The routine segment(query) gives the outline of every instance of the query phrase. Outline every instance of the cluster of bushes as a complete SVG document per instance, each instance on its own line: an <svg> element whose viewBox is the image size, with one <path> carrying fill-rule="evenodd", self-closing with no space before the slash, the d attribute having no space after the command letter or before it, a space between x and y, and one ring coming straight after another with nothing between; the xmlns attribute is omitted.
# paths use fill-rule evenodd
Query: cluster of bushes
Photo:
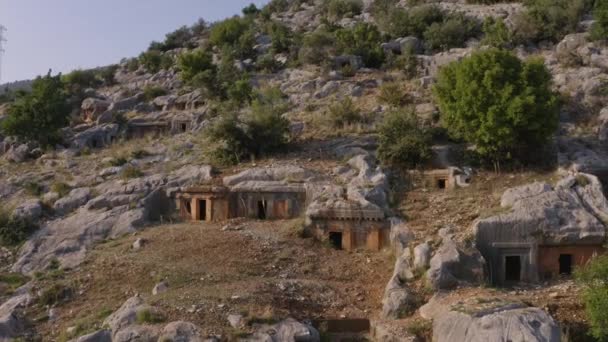
<svg viewBox="0 0 608 342"><path fill-rule="evenodd" d="M414 36L424 40L427 48L432 51L462 46L469 39L476 36L480 33L479 26L477 21L468 17L461 13L447 13L443 11L438 7L434 5L425 5L414 7L408 10L395 7L397 1L391 0L379 0L374 3L372 10L381 28L393 37L397 37Z"/></svg>
<svg viewBox="0 0 608 342"><path fill-rule="evenodd" d="M560 40L568 33L576 32L576 28L581 19L582 15L589 10L591 4L589 0L525 0L526 10L518 15L514 20L514 39L517 43L521 43L547 41L556 42Z"/></svg>
<svg viewBox="0 0 608 342"><path fill-rule="evenodd" d="M352 17L361 14L363 8L363 4L362 0L329 0L324 3L324 7L323 9L327 16L332 19L340 19L346 17Z"/></svg>
<svg viewBox="0 0 608 342"><path fill-rule="evenodd" d="M222 100L231 100L239 104L250 102L252 89L248 75L236 69L234 65L232 56L226 54L222 56L222 62L218 65L214 65L212 55L207 51L201 49L197 49L190 52L184 53L178 57L177 66L183 81L189 85L202 88L210 96Z"/></svg>
<svg viewBox="0 0 608 342"><path fill-rule="evenodd" d="M234 108L224 109L224 113L206 130L208 140L213 147L210 152L210 157L220 164L233 164L249 157L254 158L283 150L288 143L289 127L289 121L282 116L288 109L284 96L278 89L270 88L259 94L243 115Z"/></svg>

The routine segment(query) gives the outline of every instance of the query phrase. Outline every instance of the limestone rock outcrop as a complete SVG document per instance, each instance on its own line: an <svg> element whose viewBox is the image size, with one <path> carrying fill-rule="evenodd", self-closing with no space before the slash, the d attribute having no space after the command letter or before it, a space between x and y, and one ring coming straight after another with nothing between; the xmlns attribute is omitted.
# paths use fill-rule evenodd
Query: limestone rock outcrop
<svg viewBox="0 0 608 342"><path fill-rule="evenodd" d="M477 249L471 246L465 246L456 242L448 229L444 228L438 233L442 238L442 244L436 251L430 262L430 267L426 274L427 280L432 287L437 290L445 290L452 289L460 285L477 285L482 284L485 280L485 260Z"/></svg>

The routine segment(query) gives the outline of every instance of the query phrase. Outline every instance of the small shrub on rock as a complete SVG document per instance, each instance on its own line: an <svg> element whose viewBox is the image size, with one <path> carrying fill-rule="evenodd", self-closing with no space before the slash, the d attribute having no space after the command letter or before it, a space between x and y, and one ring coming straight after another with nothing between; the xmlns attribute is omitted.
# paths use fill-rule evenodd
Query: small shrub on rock
<svg viewBox="0 0 608 342"><path fill-rule="evenodd" d="M139 64L143 66L148 73L154 74L161 70L161 65L163 58L161 52L157 50L150 50L140 54L139 59Z"/></svg>
<svg viewBox="0 0 608 342"><path fill-rule="evenodd" d="M27 239L38 227L34 224L24 219L13 217L4 210L0 208L0 244L4 246L16 246L27 240Z"/></svg>
<svg viewBox="0 0 608 342"><path fill-rule="evenodd" d="M161 314L150 309L144 309L139 311L138 311L136 315L136 322L139 324L156 324L161 323L165 321L165 317Z"/></svg>
<svg viewBox="0 0 608 342"><path fill-rule="evenodd" d="M144 94L144 97L146 101L151 101L160 96L166 95L168 93L167 92L164 88L156 86L146 85L143 90Z"/></svg>
<svg viewBox="0 0 608 342"><path fill-rule="evenodd" d="M355 105L349 97L345 97L344 99L334 104L329 107L329 119L331 123L334 128L342 128L345 126L354 124L359 123L363 121L363 117L359 109Z"/></svg>
<svg viewBox="0 0 608 342"><path fill-rule="evenodd" d="M407 101L407 97L402 84L395 82L389 82L383 84L380 88L380 92L378 98L380 102L394 107L399 107L405 105Z"/></svg>
<svg viewBox="0 0 608 342"><path fill-rule="evenodd" d="M124 179L128 179L139 178L143 176L144 176L144 174L140 169L135 166L131 165L129 165L124 168L121 173L121 177Z"/></svg>
<svg viewBox="0 0 608 342"><path fill-rule="evenodd" d="M524 3L527 9L516 17L514 21L514 37L517 43L521 43L547 41L556 42L560 40L568 33L576 32L577 26L582 16L588 9L589 2L585 0L526 0Z"/></svg>

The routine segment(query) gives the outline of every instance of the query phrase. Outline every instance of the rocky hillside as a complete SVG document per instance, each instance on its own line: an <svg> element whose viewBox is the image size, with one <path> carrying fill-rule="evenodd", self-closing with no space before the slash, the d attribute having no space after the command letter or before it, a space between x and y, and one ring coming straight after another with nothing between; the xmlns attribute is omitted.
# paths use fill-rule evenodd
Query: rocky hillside
<svg viewBox="0 0 608 342"><path fill-rule="evenodd" d="M593 340L588 333L594 324L580 296L587 289L566 275L544 280L531 267L518 275L522 283L504 285L497 273L502 264L493 246L528 248L532 267L552 250L548 246L601 253L606 236L608 205L603 189L608 178L608 48L602 2L542 0L520 2L356 0L274 0L261 9L248 5L242 15L212 24L203 20L170 33L136 58L126 59L111 66L36 79L29 94L0 94L0 263L0 340L51 341L366 341L528 341ZM484 52L505 51L519 61L529 77L539 64L548 74L520 87L528 91L541 83L550 85L551 107L556 115L540 155L534 146L525 146L526 158L513 149L505 160L485 153L483 142L506 133L503 128L472 142L466 134L456 136L446 121L449 109L435 86L449 77L441 70ZM217 223L183 222L176 207L176 194L202 185L235 191L297 188L306 193L307 201L301 218L271 221L240 219ZM348 221L359 216L386 223L388 243L381 251L336 250L329 239L310 237L311 221L330 214ZM525 139L540 129L532 119L517 127ZM516 101L506 95L503 103L545 100L526 91ZM507 68L487 73L486 87L510 72ZM455 183L437 183L432 171L449 172ZM468 103L471 113L486 98Z"/></svg>

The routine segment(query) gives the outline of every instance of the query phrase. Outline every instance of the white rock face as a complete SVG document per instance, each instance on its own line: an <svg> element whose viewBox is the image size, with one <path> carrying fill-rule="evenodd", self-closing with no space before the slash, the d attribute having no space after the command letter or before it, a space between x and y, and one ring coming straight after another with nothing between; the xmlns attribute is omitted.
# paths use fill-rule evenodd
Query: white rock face
<svg viewBox="0 0 608 342"><path fill-rule="evenodd" d="M553 318L541 309L528 307L521 305L508 305L470 314L457 311L450 311L435 318L433 325L433 341L440 342L450 342L454 341L473 342L504 341L522 342L529 341L559 342L561 338L560 328Z"/></svg>
<svg viewBox="0 0 608 342"><path fill-rule="evenodd" d="M55 202L53 208L56 214L61 215L65 215L73 211L79 207L87 203L89 199L92 191L88 188L79 188L71 190L69 194Z"/></svg>
<svg viewBox="0 0 608 342"><path fill-rule="evenodd" d="M164 281L161 282L155 285L152 291L153 296L154 295L157 295L165 292L168 291L169 287L168 283Z"/></svg>
<svg viewBox="0 0 608 342"><path fill-rule="evenodd" d="M562 184L571 184L571 187L559 187L553 188L549 185L539 183L507 190L502 202L512 207L509 212L477 221L474 226L478 242L487 243L491 241L508 241L496 240L496 237L507 232L509 237L516 238L520 241L527 241L539 239L538 243L564 244L571 243L603 243L606 233L606 228L602 220L608 216L608 203L603 194L603 188L597 177L586 174L578 174L577 179L585 184L566 182ZM542 236L538 235L539 230L543 232Z"/></svg>
<svg viewBox="0 0 608 342"><path fill-rule="evenodd" d="M12 214L13 217L20 218L26 220L30 222L34 222L38 220L42 214L42 207L41 202L37 199L32 199L24 202L15 208Z"/></svg>
<svg viewBox="0 0 608 342"><path fill-rule="evenodd" d="M482 284L485 280L484 270L485 266L485 261L478 250L472 247L466 248L455 242L447 229L442 229L439 233L442 238L442 244L435 253L430 262L430 267L426 274L427 280L434 289L439 290L452 289L462 284Z"/></svg>
<svg viewBox="0 0 608 342"><path fill-rule="evenodd" d="M167 324L162 330L158 341L172 341L176 342L180 341L197 342L202 342L203 340L200 329L196 326L189 322L178 321Z"/></svg>
<svg viewBox="0 0 608 342"><path fill-rule="evenodd" d="M252 337L245 340L252 342L258 341L271 342L295 341L304 342L320 342L320 334L314 327L301 323L291 318L289 318L273 325L261 327Z"/></svg>
<svg viewBox="0 0 608 342"><path fill-rule="evenodd" d="M431 254L431 248L429 244L425 242L425 243L420 244L414 248L414 260L413 267L416 269L424 269L428 268L430 264Z"/></svg>

